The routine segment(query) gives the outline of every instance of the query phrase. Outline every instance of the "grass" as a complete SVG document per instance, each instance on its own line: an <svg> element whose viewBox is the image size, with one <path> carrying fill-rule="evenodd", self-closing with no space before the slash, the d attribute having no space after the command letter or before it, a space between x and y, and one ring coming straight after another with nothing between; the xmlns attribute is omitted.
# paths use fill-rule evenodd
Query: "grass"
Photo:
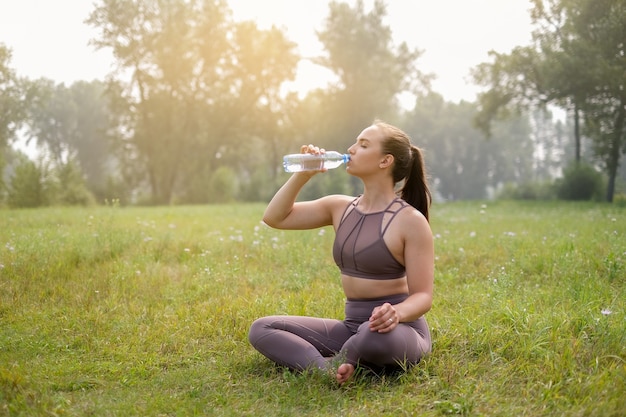
<svg viewBox="0 0 626 417"><path fill-rule="evenodd" d="M620 416L626 407L626 208L600 204L476 202L435 205L431 211L437 256L435 304L428 317L434 340L433 354L407 373L379 378L361 374L345 387L337 387L327 376L294 374L272 365L248 345L247 329L258 316L282 313L342 317L343 299L330 253L333 231L275 231L260 224L263 205L239 205L145 208L104 207L0 211L0 415L17 416L374 416Z"/></svg>

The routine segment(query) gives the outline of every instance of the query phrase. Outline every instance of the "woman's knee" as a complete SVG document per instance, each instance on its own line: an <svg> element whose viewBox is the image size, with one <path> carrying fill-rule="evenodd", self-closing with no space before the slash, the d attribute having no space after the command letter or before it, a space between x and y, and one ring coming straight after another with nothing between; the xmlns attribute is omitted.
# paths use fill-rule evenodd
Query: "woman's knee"
<svg viewBox="0 0 626 417"><path fill-rule="evenodd" d="M249 342L253 345L267 332L267 330L271 328L271 324L273 320L273 316L266 316L268 317L263 317L256 319L251 325L248 334L248 338Z"/></svg>
<svg viewBox="0 0 626 417"><path fill-rule="evenodd" d="M379 333L370 331L369 328L363 328L344 346L349 357L353 358L358 361L363 361L379 365L388 365L396 363L399 361L418 362L423 354L421 347L419 342L412 332L406 332L405 329L397 328L389 333Z"/></svg>

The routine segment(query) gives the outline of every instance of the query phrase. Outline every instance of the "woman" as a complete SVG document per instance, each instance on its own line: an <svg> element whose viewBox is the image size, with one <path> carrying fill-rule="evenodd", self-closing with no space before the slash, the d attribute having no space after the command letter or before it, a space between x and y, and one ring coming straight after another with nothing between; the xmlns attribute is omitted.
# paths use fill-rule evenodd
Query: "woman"
<svg viewBox="0 0 626 417"><path fill-rule="evenodd" d="M431 309L433 294L434 260L434 243L428 220L428 213L431 197L426 181L425 168L421 151L410 143L409 137L399 128L377 121L362 132L348 150L350 158L346 168L347 172L363 181L364 193L356 198L342 195L329 195L313 201L296 202L297 195L311 177L324 170L294 173L268 204L263 219L266 224L277 229L310 229L333 225L336 233L333 249L333 257L341 272L341 280L346 299L344 320L294 316L271 316L258 319L251 326L248 339L256 349L272 361L295 370L320 369L334 372L338 383L343 384L352 376L358 366L374 369L386 369L392 367L407 367L416 363L431 350L430 334L424 315ZM310 145L301 147L303 153L323 154L323 150ZM401 182L403 187L396 193L396 184ZM333 363L339 361L335 371Z"/></svg>

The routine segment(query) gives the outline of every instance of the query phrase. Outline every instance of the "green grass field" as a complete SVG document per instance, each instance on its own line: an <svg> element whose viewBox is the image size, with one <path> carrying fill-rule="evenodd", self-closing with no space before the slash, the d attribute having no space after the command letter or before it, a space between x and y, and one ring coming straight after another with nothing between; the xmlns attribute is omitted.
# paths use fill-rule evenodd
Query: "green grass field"
<svg viewBox="0 0 626 417"><path fill-rule="evenodd" d="M295 375L271 364L247 344L247 329L258 316L282 313L342 317L344 301L331 255L332 230L280 231L269 229L260 222L264 205L241 205L141 208L104 207L0 211L0 415L17 416L488 416L623 416L626 411L626 208L600 204L478 202L433 205L431 219L437 254L435 300L428 318L434 339L433 354L407 373L379 378L362 374L341 388L324 375Z"/></svg>

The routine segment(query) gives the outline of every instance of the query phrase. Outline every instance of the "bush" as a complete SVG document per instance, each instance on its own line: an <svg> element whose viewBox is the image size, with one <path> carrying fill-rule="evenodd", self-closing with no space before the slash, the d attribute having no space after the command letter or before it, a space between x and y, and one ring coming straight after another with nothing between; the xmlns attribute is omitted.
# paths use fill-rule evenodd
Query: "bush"
<svg viewBox="0 0 626 417"><path fill-rule="evenodd" d="M55 202L62 205L69 205L71 206L78 205L86 206L95 204L95 199L92 193L87 189L83 175L79 167L72 160L67 163L58 167L55 171L57 188L54 194Z"/></svg>
<svg viewBox="0 0 626 417"><path fill-rule="evenodd" d="M571 164L564 170L563 178L557 180L556 185L557 195L559 199L566 200L576 200L578 201L596 199L594 200L600 200L603 192L603 182L602 175L594 169L591 165L582 162Z"/></svg>
<svg viewBox="0 0 626 417"><path fill-rule="evenodd" d="M238 193L239 186L236 174L235 173L232 168L226 166L222 166L215 171L210 181L210 187L211 193L209 197L209 202L214 203L225 203L234 201Z"/></svg>
<svg viewBox="0 0 626 417"><path fill-rule="evenodd" d="M552 183L546 182L527 182L522 184L508 183L498 192L497 199L526 200L549 200L553 199L555 195L554 186Z"/></svg>
<svg viewBox="0 0 626 417"><path fill-rule="evenodd" d="M36 163L24 157L19 164L15 166L15 170L9 184L7 198L8 205L13 208L30 208L42 206L48 204L47 191L47 187L45 181L45 176L42 167L37 165Z"/></svg>

